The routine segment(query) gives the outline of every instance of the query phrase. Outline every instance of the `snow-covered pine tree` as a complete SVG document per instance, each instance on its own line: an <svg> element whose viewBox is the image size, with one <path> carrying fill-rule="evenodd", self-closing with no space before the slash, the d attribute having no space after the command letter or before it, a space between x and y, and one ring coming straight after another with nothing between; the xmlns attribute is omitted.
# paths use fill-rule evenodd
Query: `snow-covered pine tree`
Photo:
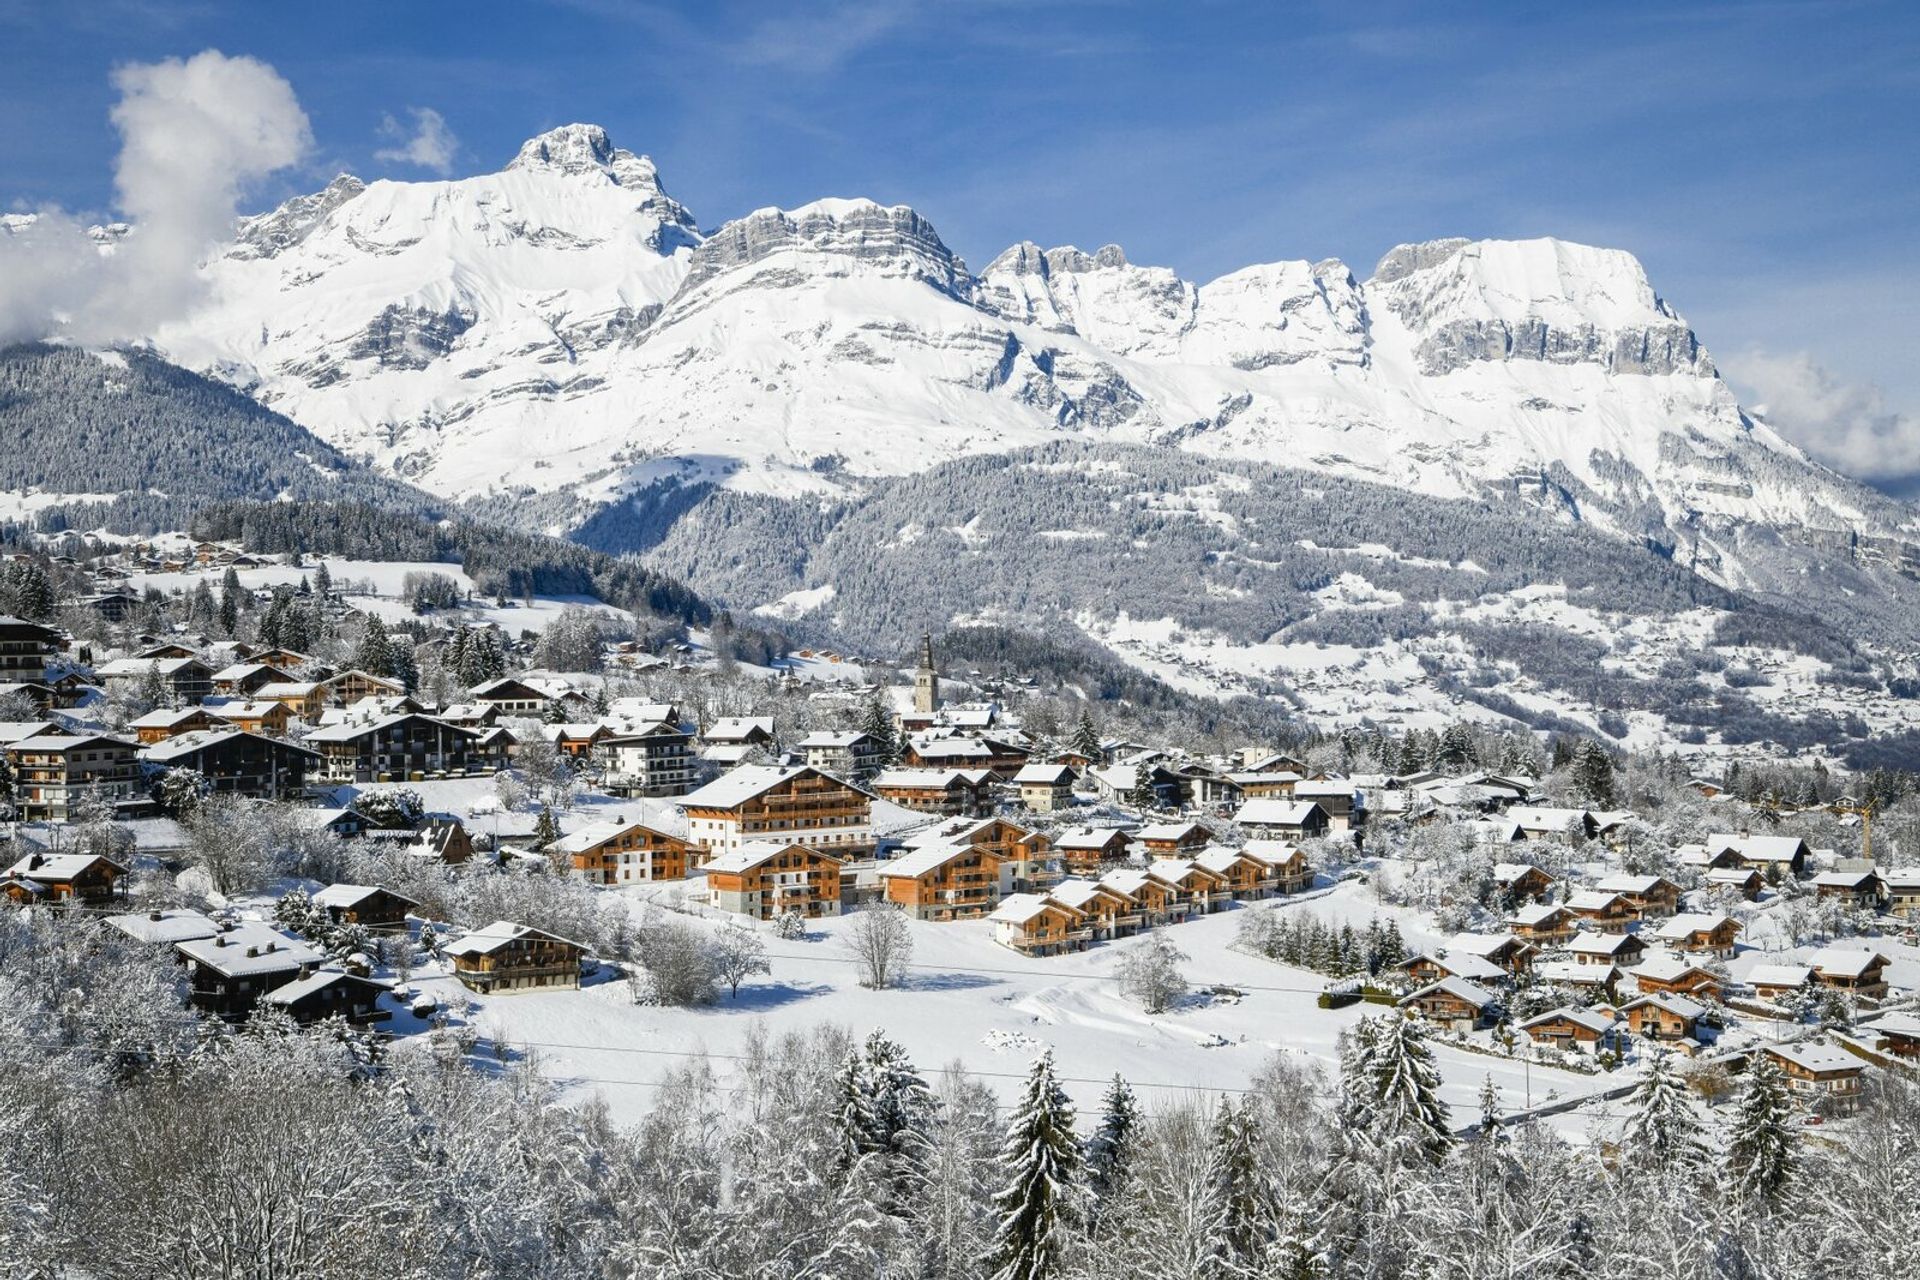
<svg viewBox="0 0 1920 1280"><path fill-rule="evenodd" d="M393 666L393 646L384 623L377 615L369 615L354 657L354 667L371 675L386 676Z"/></svg>
<svg viewBox="0 0 1920 1280"><path fill-rule="evenodd" d="M1728 1169L1734 1189L1742 1195L1766 1201L1776 1200L1793 1174L1799 1139L1799 1119L1784 1073L1765 1052L1755 1054L1732 1121L1728 1144Z"/></svg>
<svg viewBox="0 0 1920 1280"><path fill-rule="evenodd" d="M1136 1099L1129 1085L1116 1072L1104 1095L1100 1123L1086 1143L1084 1158L1087 1187L1097 1212L1126 1179L1134 1159L1139 1138L1140 1117Z"/></svg>
<svg viewBox="0 0 1920 1280"><path fill-rule="evenodd" d="M871 736L879 745L877 758L882 767L894 764L899 756L899 748L892 717L878 694L867 701L858 730Z"/></svg>
<svg viewBox="0 0 1920 1280"><path fill-rule="evenodd" d="M1273 1218L1268 1178L1262 1167L1258 1126L1251 1105L1237 1108L1230 1097L1221 1100L1212 1130L1219 1201L1222 1215L1221 1233L1231 1273L1248 1274L1267 1250Z"/></svg>
<svg viewBox="0 0 1920 1280"><path fill-rule="evenodd" d="M1087 709L1082 708L1080 717L1069 742L1069 749L1075 754L1097 762L1100 758L1100 738L1096 727Z"/></svg>
<svg viewBox="0 0 1920 1280"><path fill-rule="evenodd" d="M1703 1136L1703 1124L1695 1109L1685 1081L1674 1068L1671 1054L1658 1053L1650 1064L1646 1075L1634 1092L1625 1136L1629 1159L1641 1167L1661 1174L1683 1173L1703 1165L1708 1155Z"/></svg>
<svg viewBox="0 0 1920 1280"><path fill-rule="evenodd" d="M1478 1097L1480 1119L1479 1138L1487 1142L1493 1142L1498 1135L1500 1096L1491 1074L1486 1073Z"/></svg>
<svg viewBox="0 0 1920 1280"><path fill-rule="evenodd" d="M1452 1143L1447 1107L1438 1097L1439 1075L1421 1027L1411 1019L1395 1013L1382 1016L1365 1042L1366 1050L1359 1063L1364 1073L1359 1084L1367 1101L1368 1127L1375 1141L1382 1146L1401 1146L1437 1163Z"/></svg>
<svg viewBox="0 0 1920 1280"><path fill-rule="evenodd" d="M1081 1157L1073 1129L1074 1109L1056 1077L1051 1052L1047 1050L1034 1063L1020 1101L1010 1121L1001 1155L1009 1179L993 1199L999 1218L990 1266L994 1280L1052 1280L1061 1275L1063 1251L1079 1216Z"/></svg>
<svg viewBox="0 0 1920 1280"><path fill-rule="evenodd" d="M559 839L561 834L553 808L549 805L544 805L536 820L533 836L535 849L545 849Z"/></svg>

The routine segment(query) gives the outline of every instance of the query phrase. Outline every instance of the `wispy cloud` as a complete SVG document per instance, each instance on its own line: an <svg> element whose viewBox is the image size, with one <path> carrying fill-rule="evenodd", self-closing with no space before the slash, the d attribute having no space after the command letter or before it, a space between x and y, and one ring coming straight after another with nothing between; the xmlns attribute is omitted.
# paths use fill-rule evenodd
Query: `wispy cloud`
<svg viewBox="0 0 1920 1280"><path fill-rule="evenodd" d="M375 158L383 162L413 165L444 176L450 173L459 147L458 140L440 113L430 108L413 107L407 109L413 123L410 129L390 114L385 116L379 131L381 136L392 140L396 144L376 150Z"/></svg>
<svg viewBox="0 0 1920 1280"><path fill-rule="evenodd" d="M1920 416L1894 407L1878 385L1843 382L1806 352L1783 355L1754 350L1739 358L1727 376L1748 388L1756 399L1753 407L1775 430L1837 470L1894 491L1908 491L1920 477Z"/></svg>
<svg viewBox="0 0 1920 1280"><path fill-rule="evenodd" d="M863 51L885 40L914 15L909 7L897 0L849 0L835 5L804 6L793 12L761 20L730 50L737 61L751 65L775 67L812 75L829 73Z"/></svg>

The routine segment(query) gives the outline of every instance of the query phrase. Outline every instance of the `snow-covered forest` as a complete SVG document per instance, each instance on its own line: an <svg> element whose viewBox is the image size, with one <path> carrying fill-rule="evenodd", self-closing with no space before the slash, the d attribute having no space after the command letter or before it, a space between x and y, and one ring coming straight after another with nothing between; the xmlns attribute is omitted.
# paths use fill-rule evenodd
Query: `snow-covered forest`
<svg viewBox="0 0 1920 1280"><path fill-rule="evenodd" d="M1476 1115L1447 1114L1418 1024L1386 1017L1357 1024L1332 1079L1278 1056L1242 1091L1142 1102L1117 1078L1098 1105L1075 1112L1042 1056L1011 1107L959 1070L914 1062L881 1031L837 1027L757 1039L725 1087L698 1056L664 1066L654 1108L635 1129L618 1130L597 1107L563 1108L534 1063L483 1057L449 1034L429 1054L391 1055L338 1023L306 1030L264 1015L232 1033L179 1012L168 970L102 928L11 913L0 917L0 1253L7 1276L170 1277L859 1277L1460 1277L1911 1277L1918 1274L1920 1088L1899 1076L1876 1076L1845 1146L1802 1124L1772 1067L1752 1068L1723 1120L1709 1120L1679 1073L1661 1064L1636 1089L1622 1141L1575 1150L1542 1126L1486 1127Z"/></svg>

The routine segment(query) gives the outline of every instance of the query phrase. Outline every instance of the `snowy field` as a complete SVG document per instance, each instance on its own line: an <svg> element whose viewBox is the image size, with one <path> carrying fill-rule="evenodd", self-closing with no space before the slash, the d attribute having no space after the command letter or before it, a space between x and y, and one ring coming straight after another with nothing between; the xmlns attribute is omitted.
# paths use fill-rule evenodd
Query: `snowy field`
<svg viewBox="0 0 1920 1280"><path fill-rule="evenodd" d="M987 922L913 923L914 965L898 989L866 990L841 936L853 919L814 921L807 941L781 941L764 932L773 971L705 1010L634 1005L626 981L603 973L582 990L475 996L450 977L418 971L412 984L450 1008L471 1000L470 1025L512 1061L527 1055L575 1101L603 1097L617 1122L631 1123L647 1111L664 1072L703 1054L724 1083L756 1027L774 1033L836 1022L861 1036L878 1027L904 1044L922 1070L930 1073L957 1062L1007 1097L1041 1049L1050 1048L1076 1102L1090 1108L1112 1073L1121 1073L1150 1101L1245 1088L1272 1053L1299 1055L1335 1077L1339 1032L1381 1007L1361 1005L1331 1012L1315 1005L1326 978L1231 950L1243 907L1172 927L1168 936L1191 960L1182 966L1193 988L1185 1006L1149 1017L1119 991L1112 974L1125 941L1053 958L1027 958L995 943ZM1481 1081L1491 1075L1508 1109L1594 1094L1631 1080L1631 1074L1589 1076L1436 1044L1446 1098L1461 1125L1474 1118ZM1416 915L1377 908L1362 885L1345 884L1281 906L1361 922L1376 912L1402 921L1410 946L1424 943ZM1551 1121L1572 1135L1583 1134L1589 1119L1574 1113ZM403 1012L390 1029L403 1036L426 1028ZM1208 994L1212 986L1231 987L1236 994Z"/></svg>

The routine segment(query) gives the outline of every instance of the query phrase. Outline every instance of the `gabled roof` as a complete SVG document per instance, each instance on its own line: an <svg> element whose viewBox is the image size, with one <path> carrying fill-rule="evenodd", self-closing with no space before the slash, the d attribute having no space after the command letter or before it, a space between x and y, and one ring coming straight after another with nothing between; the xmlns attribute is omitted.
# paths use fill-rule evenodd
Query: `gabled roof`
<svg viewBox="0 0 1920 1280"><path fill-rule="evenodd" d="M196 910L182 908L153 912L133 912L107 917L106 924L139 942L171 946L184 941L212 937L221 927L208 916Z"/></svg>
<svg viewBox="0 0 1920 1280"><path fill-rule="evenodd" d="M775 724L773 717L724 717L717 720L705 730L702 736L707 742L742 742L751 736L773 737Z"/></svg>
<svg viewBox="0 0 1920 1280"><path fill-rule="evenodd" d="M704 870L710 873L742 873L753 869L791 848L797 848L806 853L837 864L845 861L820 849L767 841L749 841L710 859L704 865Z"/></svg>
<svg viewBox="0 0 1920 1280"><path fill-rule="evenodd" d="M1599 890L1583 890L1569 896L1564 905L1573 912L1604 910L1616 902L1624 900L1619 893Z"/></svg>
<svg viewBox="0 0 1920 1280"><path fill-rule="evenodd" d="M214 936L177 943L175 949L181 955L226 977L239 977L285 971L319 963L323 957L305 943L263 924L246 923Z"/></svg>
<svg viewBox="0 0 1920 1280"><path fill-rule="evenodd" d="M1540 980L1567 985L1601 987L1616 982L1621 972L1619 966L1610 962L1603 964L1585 964L1569 960L1539 961L1532 966L1532 973Z"/></svg>
<svg viewBox="0 0 1920 1280"><path fill-rule="evenodd" d="M236 727L200 730L175 736L142 748L139 753L144 761L158 764L193 755L201 751L226 744L237 739L248 739L267 744L271 751L291 753L317 758L320 753L301 744L257 734Z"/></svg>
<svg viewBox="0 0 1920 1280"><path fill-rule="evenodd" d="M274 1005L290 1006L310 996L340 984L364 986L380 994L389 993L392 989L391 985L338 970L322 969L302 978L281 985L266 993L263 1000Z"/></svg>
<svg viewBox="0 0 1920 1280"><path fill-rule="evenodd" d="M1880 878L1877 870L1869 869L1849 871L1831 870L1820 872L1813 877L1813 884L1818 887L1857 889L1876 883Z"/></svg>
<svg viewBox="0 0 1920 1280"><path fill-rule="evenodd" d="M1031 893L1017 893L1005 897L987 918L993 921L1024 925L1048 910L1058 911L1070 915L1078 915L1076 909L1064 903L1051 900L1044 895Z"/></svg>
<svg viewBox="0 0 1920 1280"><path fill-rule="evenodd" d="M992 859L997 863L999 859L988 850L964 843L934 844L915 848L881 864L878 869L878 875L884 878L915 878L933 871L953 860L977 849L984 856Z"/></svg>
<svg viewBox="0 0 1920 1280"><path fill-rule="evenodd" d="M1528 927L1536 927L1544 925L1558 918L1570 914L1566 906L1555 903L1529 904L1514 911L1507 919L1510 924Z"/></svg>
<svg viewBox="0 0 1920 1280"><path fill-rule="evenodd" d="M1047 892L1049 896L1077 911L1084 911L1093 900L1103 895L1124 900L1131 906L1130 898L1115 887L1085 878L1071 878L1062 881Z"/></svg>
<svg viewBox="0 0 1920 1280"><path fill-rule="evenodd" d="M1819 973L1853 977L1858 977L1877 964L1883 966L1888 963L1887 957L1872 950L1839 946L1829 946L1816 951L1806 962Z"/></svg>
<svg viewBox="0 0 1920 1280"><path fill-rule="evenodd" d="M1808 855L1809 849L1804 840L1794 836L1758 836L1727 833L1714 833L1707 838L1706 846L1711 854L1730 849L1744 859L1750 861L1786 863Z"/></svg>
<svg viewBox="0 0 1920 1280"><path fill-rule="evenodd" d="M443 950L450 955L484 955L500 949L517 940L529 937L550 939L584 950L580 943L525 925L503 920L497 920L482 928L470 932L446 946Z"/></svg>
<svg viewBox="0 0 1920 1280"><path fill-rule="evenodd" d="M1623 1011L1646 1006L1654 1006L1675 1014L1689 1021L1697 1020L1707 1012L1706 1006L1685 996L1669 992L1643 993L1622 1006Z"/></svg>
<svg viewBox="0 0 1920 1280"><path fill-rule="evenodd" d="M1189 821L1149 824L1135 832L1134 838L1142 842L1176 842L1197 833L1211 836L1211 832L1200 823Z"/></svg>
<svg viewBox="0 0 1920 1280"><path fill-rule="evenodd" d="M1193 860L1177 858L1159 858L1148 863L1146 869L1148 874L1171 884L1184 887L1196 875L1210 883L1220 880L1219 874L1211 871Z"/></svg>
<svg viewBox="0 0 1920 1280"><path fill-rule="evenodd" d="M1622 873L1607 876L1595 882L1594 887L1601 891L1629 895L1649 893L1663 885L1677 889L1677 885L1657 875L1639 875Z"/></svg>
<svg viewBox="0 0 1920 1280"><path fill-rule="evenodd" d="M1404 962L1400 967L1409 970L1417 964L1423 962L1440 967L1450 975L1478 982L1497 981L1506 978L1507 974L1501 967L1479 955L1466 952L1450 953L1443 956L1430 953L1422 953Z"/></svg>
<svg viewBox="0 0 1920 1280"><path fill-rule="evenodd" d="M1595 934L1582 932L1566 944L1572 953L1610 957L1616 957L1628 950L1644 950L1644 944L1633 934Z"/></svg>
<svg viewBox="0 0 1920 1280"><path fill-rule="evenodd" d="M1817 1073L1843 1072L1858 1073L1864 1068L1862 1060L1831 1044L1812 1042L1762 1045L1765 1052L1810 1072Z"/></svg>
<svg viewBox="0 0 1920 1280"><path fill-rule="evenodd" d="M730 809L751 800L784 783L808 773L827 776L809 766L780 767L774 766L742 765L680 798L679 802L683 807Z"/></svg>
<svg viewBox="0 0 1920 1280"><path fill-rule="evenodd" d="M1506 818L1527 831L1542 831L1563 832L1578 824L1583 826L1593 818L1590 812L1584 809L1516 806L1507 810Z"/></svg>
<svg viewBox="0 0 1920 1280"><path fill-rule="evenodd" d="M1325 811L1317 802L1292 800L1275 797L1258 797L1244 802L1234 815L1234 820L1241 824L1261 826L1304 827L1314 810L1325 816Z"/></svg>
<svg viewBox="0 0 1920 1280"><path fill-rule="evenodd" d="M7 874L22 879L45 883L63 883L72 881L98 863L103 863L124 874L126 868L100 855L85 853L45 854L29 853L22 856L8 868Z"/></svg>
<svg viewBox="0 0 1920 1280"><path fill-rule="evenodd" d="M1061 850L1096 849L1107 847L1118 835L1123 841L1131 839L1131 833L1126 829L1114 827L1094 827L1088 826L1068 829L1061 832L1053 839L1053 848Z"/></svg>
<svg viewBox="0 0 1920 1280"><path fill-rule="evenodd" d="M1551 874L1531 864L1519 863L1499 863L1494 866L1493 877L1496 883L1504 886L1513 884L1530 875L1544 876L1550 881L1554 879Z"/></svg>
<svg viewBox="0 0 1920 1280"><path fill-rule="evenodd" d="M1643 977L1659 982L1676 982L1691 973L1700 973L1712 976L1712 971L1703 966L1684 957L1665 952L1658 952L1648 956L1628 973L1637 978Z"/></svg>
<svg viewBox="0 0 1920 1280"><path fill-rule="evenodd" d="M1422 988L1401 999L1398 1003L1403 1006L1435 993L1444 993L1466 1002L1478 1010L1497 1004L1498 998L1495 993L1466 978L1450 976Z"/></svg>
<svg viewBox="0 0 1920 1280"><path fill-rule="evenodd" d="M1610 1016L1610 1011L1572 1006L1565 1006L1526 1020L1520 1024L1522 1031L1551 1022L1560 1021L1570 1022L1603 1036L1614 1027L1616 1020Z"/></svg>
<svg viewBox="0 0 1920 1280"><path fill-rule="evenodd" d="M876 790L891 788L905 790L946 789L956 785L977 786L991 776L991 770L948 768L891 768L883 771L871 779L870 785Z"/></svg>
<svg viewBox="0 0 1920 1280"><path fill-rule="evenodd" d="M1812 979L1813 969L1808 965L1788 963L1769 963L1756 965L1747 972L1746 979L1751 985L1777 987L1797 987L1806 985Z"/></svg>
<svg viewBox="0 0 1920 1280"><path fill-rule="evenodd" d="M1663 940L1684 941L1695 933L1710 933L1725 923L1732 922L1732 918L1722 913L1683 913L1675 914L1656 931L1655 936Z"/></svg>
<svg viewBox="0 0 1920 1280"><path fill-rule="evenodd" d="M852 748L862 741L873 741L872 735L862 731L816 731L803 738L796 744L798 749L818 748L823 749L839 749Z"/></svg>
<svg viewBox="0 0 1920 1280"><path fill-rule="evenodd" d="M1064 764L1029 763L1023 766L1013 775L1012 782L1016 785L1041 785L1050 786L1071 785L1078 776L1071 766Z"/></svg>
<svg viewBox="0 0 1920 1280"><path fill-rule="evenodd" d="M414 900L405 895L383 887L337 883L328 886L312 894L311 901L315 906L326 908L349 909L383 892L404 903L416 905Z"/></svg>

